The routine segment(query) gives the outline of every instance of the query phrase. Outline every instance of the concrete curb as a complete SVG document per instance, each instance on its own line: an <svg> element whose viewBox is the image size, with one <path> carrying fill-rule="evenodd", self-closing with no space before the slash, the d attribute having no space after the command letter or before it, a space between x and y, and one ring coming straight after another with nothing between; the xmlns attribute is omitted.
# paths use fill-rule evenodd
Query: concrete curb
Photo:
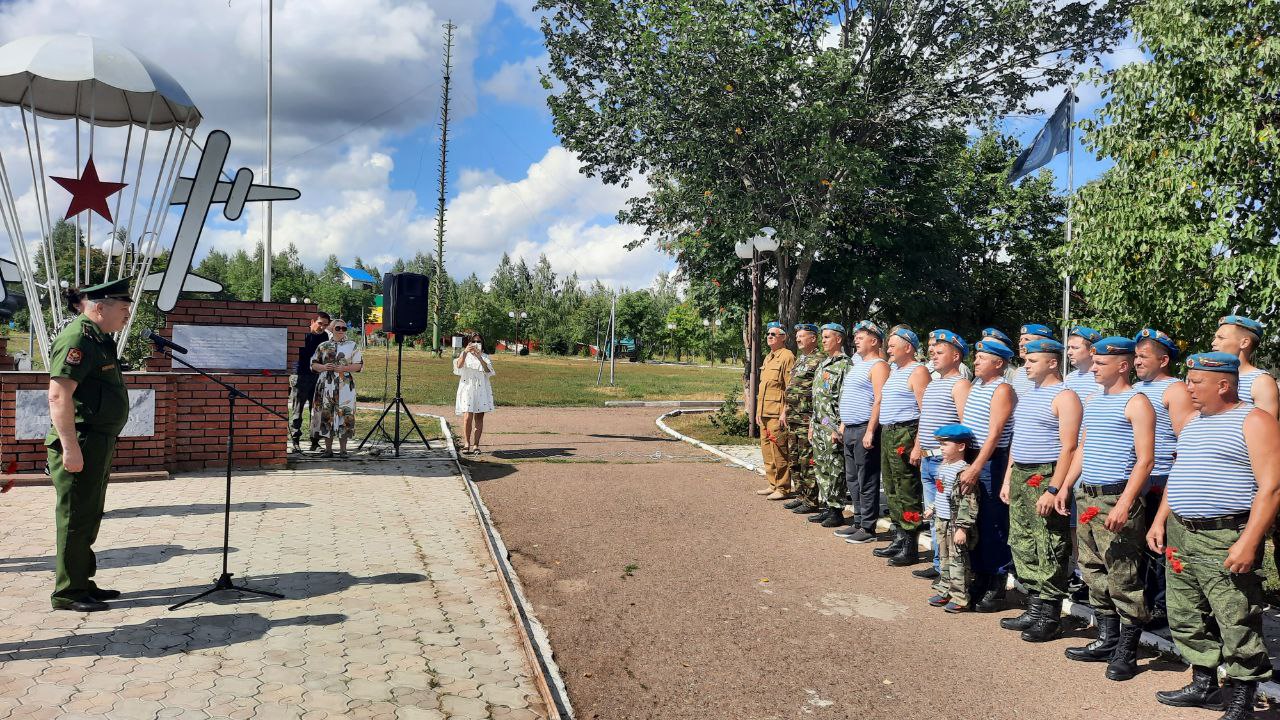
<svg viewBox="0 0 1280 720"><path fill-rule="evenodd" d="M671 436L689 443L730 461L735 464L763 475L763 469L740 459L729 455L713 447L673 430L662 421L666 418L684 413L680 410L675 410L659 417L656 421L657 426ZM1181 657L1172 642L1156 634L1144 631L1140 639L1140 643L1143 647ZM1094 622L1094 611L1087 606L1067 600L1063 604L1062 612L1086 620L1091 626ZM1270 681L1258 685L1258 693L1280 702L1280 682ZM932 553L932 543L928 533L921 532L919 536L920 551ZM1007 584L1007 589L1025 593L1025 588L1010 574ZM889 518L881 518L877 523L877 531L884 532L890 528ZM689 412L707 412L708 410L695 410Z"/></svg>
<svg viewBox="0 0 1280 720"><path fill-rule="evenodd" d="M712 400L667 400L665 401L606 401L603 406L613 408L633 408L656 407L691 408L713 410L721 406L722 401Z"/></svg>
<svg viewBox="0 0 1280 720"><path fill-rule="evenodd" d="M534 614L517 575L510 563L510 555L498 531L493 525L491 515L467 469L460 461L449 425L444 417L423 413L413 413L421 417L438 419L450 457L464 481L483 530L486 544L503 580L503 587L511 606L513 615L536 674L535 683L547 706L548 720L573 720L574 714L563 678L556 663L547 632Z"/></svg>

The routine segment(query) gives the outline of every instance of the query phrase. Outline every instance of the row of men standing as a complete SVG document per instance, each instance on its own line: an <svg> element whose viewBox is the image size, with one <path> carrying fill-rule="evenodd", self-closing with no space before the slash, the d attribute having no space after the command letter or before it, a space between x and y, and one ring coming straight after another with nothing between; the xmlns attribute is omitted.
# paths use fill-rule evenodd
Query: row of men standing
<svg viewBox="0 0 1280 720"><path fill-rule="evenodd" d="M1000 623L1036 643L1057 637L1074 544L1100 633L1096 642L1066 651L1070 659L1108 663L1107 677L1125 681L1136 673L1137 647L1143 624L1167 602L1171 632L1181 653L1194 666L1190 685L1158 696L1165 704L1228 709L1227 718L1249 717L1257 682L1271 675L1261 636L1261 548L1275 518L1280 484L1280 425L1275 420L1280 398L1274 378L1253 364L1263 327L1249 318L1229 315L1221 320L1211 352L1187 358L1187 382L1171 375L1181 349L1166 333L1148 328L1131 337L1106 337L1089 327L1072 327L1065 349L1045 325L1024 325L1017 343L991 327L973 349L972 382L964 362L971 348L956 332L938 329L928 335L928 365L916 361L923 346L914 332L902 326L887 332L865 320L853 328L854 356L844 354L846 330L838 324L794 326L798 356L786 348L787 332L770 322L756 410L760 425L770 501L794 497L786 507L836 531L852 544L875 540L883 486L894 542L874 552L896 567L916 563L923 510L934 504L940 455L936 430L960 422L973 431L972 457L956 484L978 490L977 543L972 552L974 610L1001 610L1006 574L1014 571L1029 594L1026 613ZM1059 365L1064 349L1075 368L1064 375ZM1228 684L1219 688L1215 669L1224 662ZM848 528L842 511L847 503L854 509ZM931 578L937 568L926 568L915 575ZM1166 592L1163 568L1173 569Z"/></svg>

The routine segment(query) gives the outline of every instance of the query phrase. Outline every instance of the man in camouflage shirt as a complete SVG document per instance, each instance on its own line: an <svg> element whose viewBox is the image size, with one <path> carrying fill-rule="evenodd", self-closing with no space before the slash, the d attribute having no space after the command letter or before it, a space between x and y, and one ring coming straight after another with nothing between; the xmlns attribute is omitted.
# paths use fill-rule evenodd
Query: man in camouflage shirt
<svg viewBox="0 0 1280 720"><path fill-rule="evenodd" d="M813 398L812 391L816 370L825 357L818 345L818 328L815 324L802 323L794 326L798 354L795 360L787 387L785 408L779 420L789 436L791 452L791 476L792 489L797 498L783 506L798 514L816 513L820 508L812 448L808 435L813 413Z"/></svg>
<svg viewBox="0 0 1280 720"><path fill-rule="evenodd" d="M813 414L809 434L810 445L814 457L820 512L810 517L808 521L836 526L843 518L842 513L847 495L844 479L844 459L840 440L836 434L839 427L839 400L845 376L851 365L843 347L845 328L836 322L822 325L822 346L827 356L816 368L813 384Z"/></svg>

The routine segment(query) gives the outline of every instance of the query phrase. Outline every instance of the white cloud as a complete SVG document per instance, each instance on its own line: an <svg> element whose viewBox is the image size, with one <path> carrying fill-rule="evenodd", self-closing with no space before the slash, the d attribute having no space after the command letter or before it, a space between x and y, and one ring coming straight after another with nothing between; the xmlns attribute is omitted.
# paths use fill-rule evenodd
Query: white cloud
<svg viewBox="0 0 1280 720"><path fill-rule="evenodd" d="M482 90L502 101L543 110L547 110L548 91L542 87L539 75L539 69L545 69L550 57L546 53L529 57L521 61L504 63L495 74L483 82Z"/></svg>

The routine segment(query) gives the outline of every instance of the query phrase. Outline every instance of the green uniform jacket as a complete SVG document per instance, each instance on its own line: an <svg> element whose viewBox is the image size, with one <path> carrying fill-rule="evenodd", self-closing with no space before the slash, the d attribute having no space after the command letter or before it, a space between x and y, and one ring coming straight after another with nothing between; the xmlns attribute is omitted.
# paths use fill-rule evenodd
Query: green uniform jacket
<svg viewBox="0 0 1280 720"><path fill-rule="evenodd" d="M812 390L815 374L819 365L825 358L821 351L815 349L812 353L801 354L796 358L791 371L791 376L786 388L786 400L788 419L807 420L813 415L813 394Z"/></svg>
<svg viewBox="0 0 1280 720"><path fill-rule="evenodd" d="M106 434L115 437L123 430L128 418L129 400L116 351L115 341L86 316L80 314L55 338L50 356L50 378L69 378L78 384L73 394L77 430ZM57 431L51 427L45 442L46 446L53 445L58 439Z"/></svg>
<svg viewBox="0 0 1280 720"><path fill-rule="evenodd" d="M839 400L845 375L851 366L849 357L842 352L823 358L818 365L813 383L813 420L827 432L836 432L839 424Z"/></svg>

